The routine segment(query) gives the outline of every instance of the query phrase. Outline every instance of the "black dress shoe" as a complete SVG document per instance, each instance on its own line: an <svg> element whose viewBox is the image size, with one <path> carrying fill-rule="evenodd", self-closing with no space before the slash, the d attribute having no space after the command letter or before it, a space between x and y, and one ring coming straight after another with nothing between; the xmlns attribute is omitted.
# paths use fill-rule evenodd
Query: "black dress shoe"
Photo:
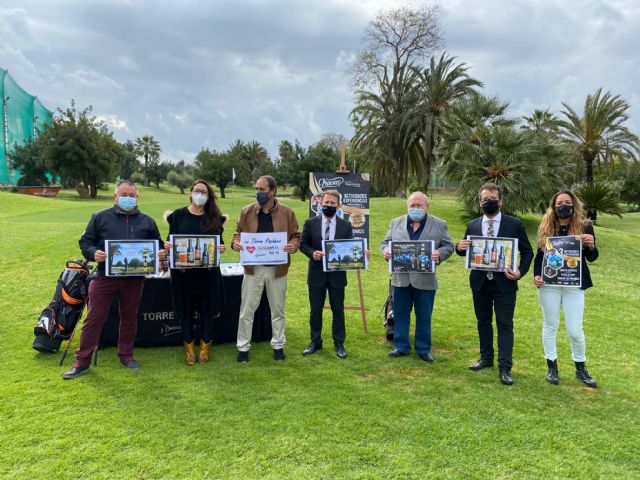
<svg viewBox="0 0 640 480"><path fill-rule="evenodd" d="M493 361L482 358L481 357L478 361L468 367L471 371L472 370L476 371L484 368L490 368L494 366Z"/></svg>
<svg viewBox="0 0 640 480"><path fill-rule="evenodd" d="M434 358L432 354L430 353L424 353L418 355L420 359L424 360L423 361L431 363L434 362Z"/></svg>
<svg viewBox="0 0 640 480"><path fill-rule="evenodd" d="M141 366L137 361L132 358L131 359L127 359L125 360L121 359L120 361L121 365L127 368L136 370L141 368Z"/></svg>
<svg viewBox="0 0 640 480"><path fill-rule="evenodd" d="M283 349L282 348L280 349L273 349L273 354L275 362L276 361L284 361L286 357Z"/></svg>
<svg viewBox="0 0 640 480"><path fill-rule="evenodd" d="M73 367L68 371L64 373L62 377L66 380L75 378L88 372L90 367L86 366L79 366L77 367Z"/></svg>
<svg viewBox="0 0 640 480"><path fill-rule="evenodd" d="M240 363L248 363L249 359L249 353L248 351L242 352L244 351L239 351L237 357L237 362Z"/></svg>
<svg viewBox="0 0 640 480"><path fill-rule="evenodd" d="M311 342L307 348L301 353L304 355L310 355L323 348L321 342L320 344L313 342Z"/></svg>
<svg viewBox="0 0 640 480"><path fill-rule="evenodd" d="M394 349L388 353L388 356L392 358L394 358L409 355L409 352L402 352L397 349Z"/></svg>
<svg viewBox="0 0 640 480"><path fill-rule="evenodd" d="M513 383L514 383L509 371L507 370L500 370L500 380L502 384L507 385L513 385Z"/></svg>
<svg viewBox="0 0 640 480"><path fill-rule="evenodd" d="M587 386L591 388L597 388L597 383L593 377L590 374L586 368L584 362L575 362L576 366L576 378L580 380Z"/></svg>
<svg viewBox="0 0 640 480"><path fill-rule="evenodd" d="M340 344L335 346L336 353L339 358L343 359L347 357L347 353L344 347L344 345Z"/></svg>

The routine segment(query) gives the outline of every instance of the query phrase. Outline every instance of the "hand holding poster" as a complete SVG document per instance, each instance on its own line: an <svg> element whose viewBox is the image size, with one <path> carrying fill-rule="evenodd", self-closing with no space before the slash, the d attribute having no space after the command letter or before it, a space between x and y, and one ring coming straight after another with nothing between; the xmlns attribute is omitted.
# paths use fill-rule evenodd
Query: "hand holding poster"
<svg viewBox="0 0 640 480"><path fill-rule="evenodd" d="M430 258L435 248L433 240L426 241L393 241L389 242L389 248L391 252L391 257L389 263L389 271L395 273L435 273L436 263Z"/></svg>
<svg viewBox="0 0 640 480"><path fill-rule="evenodd" d="M368 265L368 261L366 256L367 240L360 238L354 239L330 240L323 240L322 244L323 254L323 272L329 272L355 270L366 270Z"/></svg>
<svg viewBox="0 0 640 480"><path fill-rule="evenodd" d="M157 240L105 240L105 249L107 255L105 269L106 276L139 276L156 275L159 271L159 260L158 256L159 244Z"/></svg>
<svg viewBox="0 0 640 480"><path fill-rule="evenodd" d="M288 241L287 232L259 233L252 233L242 232L240 235L240 243L243 248L240 252L240 261L241 265L271 265L286 264L288 261L288 254L283 250Z"/></svg>
<svg viewBox="0 0 640 480"><path fill-rule="evenodd" d="M193 268L209 268L219 266L219 255L218 246L220 242L220 236L216 235L169 235L169 242L171 243L170 264L170 268L190 269Z"/></svg>
<svg viewBox="0 0 640 480"><path fill-rule="evenodd" d="M517 264L518 240L513 238L497 237L468 236L466 239L471 240L471 246L467 249L466 256L466 268L474 270L493 271L501 272L516 270Z"/></svg>
<svg viewBox="0 0 640 480"><path fill-rule="evenodd" d="M543 260L542 271L542 277L545 285L550 285L574 287L581 287L582 247L582 242L579 236L564 236L562 237L549 237L546 242Z"/></svg>

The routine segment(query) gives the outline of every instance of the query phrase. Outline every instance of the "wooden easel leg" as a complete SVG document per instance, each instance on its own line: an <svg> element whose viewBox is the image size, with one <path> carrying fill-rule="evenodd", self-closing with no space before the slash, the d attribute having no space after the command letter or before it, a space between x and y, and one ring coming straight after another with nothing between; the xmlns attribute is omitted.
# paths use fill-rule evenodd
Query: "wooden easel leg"
<svg viewBox="0 0 640 480"><path fill-rule="evenodd" d="M368 327L366 317L366 313L364 301L363 291L362 284L361 271L357 270L358 287L359 291L360 304L360 308L362 317L363 327L364 333L367 334L368 332Z"/></svg>

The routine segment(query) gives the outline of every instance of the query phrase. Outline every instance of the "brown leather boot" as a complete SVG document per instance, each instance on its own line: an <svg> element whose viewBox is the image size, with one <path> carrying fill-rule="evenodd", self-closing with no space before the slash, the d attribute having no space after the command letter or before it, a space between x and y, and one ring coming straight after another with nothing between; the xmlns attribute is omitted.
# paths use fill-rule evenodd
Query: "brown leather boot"
<svg viewBox="0 0 640 480"><path fill-rule="evenodd" d="M186 364L191 366L194 365L196 360L195 355L195 340L192 340L190 343L184 342L185 352L185 360Z"/></svg>
<svg viewBox="0 0 640 480"><path fill-rule="evenodd" d="M201 340L200 344L199 363L204 364L208 362L209 360L209 352L211 345L212 341L206 342L205 342Z"/></svg>

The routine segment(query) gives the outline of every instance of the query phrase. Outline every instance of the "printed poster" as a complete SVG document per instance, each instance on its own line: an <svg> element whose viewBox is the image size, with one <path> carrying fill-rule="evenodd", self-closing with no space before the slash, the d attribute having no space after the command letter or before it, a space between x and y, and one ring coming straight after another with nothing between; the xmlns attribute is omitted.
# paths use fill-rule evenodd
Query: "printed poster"
<svg viewBox="0 0 640 480"><path fill-rule="evenodd" d="M517 264L518 240L514 238L496 237L469 236L466 238L472 242L471 246L467 249L466 260L466 268L474 270L493 271L501 272L516 270Z"/></svg>
<svg viewBox="0 0 640 480"><path fill-rule="evenodd" d="M582 242L580 236L563 236L561 237L549 237L546 242L543 260L542 271L542 277L545 285L550 285L574 287L581 287L582 247Z"/></svg>
<svg viewBox="0 0 640 480"><path fill-rule="evenodd" d="M391 257L389 261L389 271L395 273L435 273L436 263L431 259L431 255L435 248L434 240L426 240L424 241L393 241L389 242L389 248L391 253Z"/></svg>
<svg viewBox="0 0 640 480"><path fill-rule="evenodd" d="M240 243L244 249L240 251L240 261L241 265L270 265L287 264L288 260L288 254L284 250L284 246L288 243L287 232L253 233L241 232L240 237Z"/></svg>

